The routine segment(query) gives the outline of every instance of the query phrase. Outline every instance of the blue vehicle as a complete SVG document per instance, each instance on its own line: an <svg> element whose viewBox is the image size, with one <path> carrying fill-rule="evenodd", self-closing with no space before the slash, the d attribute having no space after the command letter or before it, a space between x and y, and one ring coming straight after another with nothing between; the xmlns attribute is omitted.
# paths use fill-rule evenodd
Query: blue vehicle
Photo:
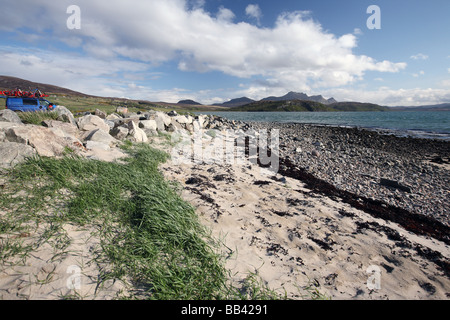
<svg viewBox="0 0 450 320"><path fill-rule="evenodd" d="M43 98L48 96L37 89L31 92L23 91L19 89L14 90L0 91L0 98L6 98L6 102L5 107L13 111L26 112L46 111L54 109L54 104L49 101Z"/></svg>
<svg viewBox="0 0 450 320"><path fill-rule="evenodd" d="M42 98L30 97L6 97L6 103L5 107L13 111L26 112L44 111L53 110L55 106L49 101Z"/></svg>

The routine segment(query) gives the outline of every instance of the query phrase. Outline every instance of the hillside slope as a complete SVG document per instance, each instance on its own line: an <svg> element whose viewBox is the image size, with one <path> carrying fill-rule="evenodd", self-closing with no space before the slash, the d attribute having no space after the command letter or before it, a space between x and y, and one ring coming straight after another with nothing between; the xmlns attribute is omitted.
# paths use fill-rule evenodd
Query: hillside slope
<svg viewBox="0 0 450 320"><path fill-rule="evenodd" d="M318 102L301 100L293 100L291 101L263 101L255 102L242 106L234 108L231 111L260 112L321 112L344 111L389 111L389 108L369 103L347 102L342 102L326 105Z"/></svg>

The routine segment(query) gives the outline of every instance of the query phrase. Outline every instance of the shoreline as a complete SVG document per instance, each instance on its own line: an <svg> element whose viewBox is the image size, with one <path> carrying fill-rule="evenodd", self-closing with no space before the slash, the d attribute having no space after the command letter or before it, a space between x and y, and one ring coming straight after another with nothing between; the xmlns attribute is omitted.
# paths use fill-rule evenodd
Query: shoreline
<svg viewBox="0 0 450 320"><path fill-rule="evenodd" d="M280 129L280 157L290 160L292 164L344 191L348 191L375 200L381 200L389 205L401 207L409 211L433 217L448 226L450 207L448 203L450 188L450 141L420 139L409 137L401 137L379 134L370 130L355 128L329 127L299 124L259 123L250 123L255 129ZM381 179L388 180L392 185L383 184Z"/></svg>
<svg viewBox="0 0 450 320"><path fill-rule="evenodd" d="M230 111L214 112L206 112L203 114L216 115L231 121L262 123L291 124L308 125L312 126L346 128L373 131L385 135L393 135L399 137L408 137L412 138L450 141L450 127L445 130L437 130L422 128L407 128L391 127L376 125L367 125L335 123L308 122L304 122L292 120L279 120L275 121L267 120L244 120L239 117L235 119L233 117L227 118L225 113L258 113L269 114L272 112L236 112ZM287 114L294 113L310 114L307 112L282 112ZM193 112L197 115L202 114L199 112ZM362 111L359 113L369 113L366 111ZM345 114L350 112L336 112ZM321 113L320 111L315 113Z"/></svg>
<svg viewBox="0 0 450 320"><path fill-rule="evenodd" d="M48 127L3 122L4 133L0 138L5 151L27 147L31 153L47 157L63 157L69 146L72 152L88 159L104 161L119 161L125 155L119 147L123 143L130 146L136 141L171 154L176 145L175 133L187 132L188 142L194 138L191 134L200 128L205 145L214 145L215 138L223 138L234 144L236 139L222 134L228 130L238 134L243 131L279 129L279 172L272 172L258 164L258 159L244 157L235 163L199 162L176 163L174 156L158 167L168 183L177 182L173 186L182 198L194 207L198 217L222 245L218 248L229 273L229 281L237 287L254 280L290 299L305 299L329 297L333 299L446 299L450 296L449 201L449 142L383 136L366 130L273 123L248 123L211 116L193 117L154 113L132 116L114 116L110 122L89 114L70 124L56 121L47 123ZM57 269L52 257L56 254L50 246L38 245L26 261L15 266L2 265L0 292L6 299L54 299L61 295L61 289L73 294L66 286L69 275L65 268L92 259L91 253L97 254L98 240L89 229L66 223L62 228L76 247L72 255L64 255ZM111 299L130 287L112 279L104 292L96 292L99 270L95 268L86 269L82 263L82 296L88 299ZM31 232L1 235L2 239L32 243L42 230L37 229ZM115 126L109 131L116 139L106 133L97 137L107 123ZM380 288L372 286L373 277L381 284ZM27 155L13 159L12 164L25 159ZM29 138L16 141L14 134ZM0 183L4 189L8 184L6 180ZM86 120L92 121L83 131ZM40 283L44 276L48 283ZM120 135L124 129L128 135Z"/></svg>
<svg viewBox="0 0 450 320"><path fill-rule="evenodd" d="M445 299L450 296L450 277L449 181L450 166L449 151L450 143L445 141L386 136L365 129L328 127L299 124L230 121L222 119L217 129L248 129L261 130L280 129L280 171L260 176L261 164L231 165L198 163L175 168L170 164L163 165L163 170L169 179L174 179L183 185L183 197L194 205L205 222L226 245L229 255L237 254L236 260L227 261L228 268L237 275L246 274L244 270L253 272L270 286L285 289L289 298L298 299L298 283L303 288L308 287L311 278L320 292L335 299ZM389 282L387 290L367 290L365 268L380 265L384 285ZM426 274L427 281L418 280ZM233 279L238 282L243 280L237 276ZM440 298L437 292L442 284Z"/></svg>
<svg viewBox="0 0 450 320"><path fill-rule="evenodd" d="M224 244L228 255L227 266L234 275L233 280L238 283L246 273L253 272L272 288L284 289L289 298L299 299L299 288L306 288L312 284L322 293L334 299L447 299L450 294L450 265L448 203L442 203L441 214L436 214L431 204L423 206L429 209L418 213L407 209L409 204L401 201L418 192L408 178L415 172L407 172L413 163L441 178L440 184L424 183L420 188L448 191L448 162L441 166L424 160L431 155L444 157L444 162L450 160L444 156L449 144L438 140L431 144L408 138L377 135L372 132L358 129L321 127L293 124L241 122L221 119L217 129L280 129L280 169L277 173L261 174L261 166L249 163L241 165L197 163L174 165L169 162L161 167L167 179L178 181L183 186L182 197L194 205L203 221ZM339 166L358 165L358 171L377 166L369 161L363 166L360 159L376 154L384 161L392 161L380 177L371 176L375 187L384 191L367 198L364 188L351 190L362 181L345 174L354 171L341 170L339 188L328 171ZM366 268L379 265L382 277L382 290L368 290ZM395 169L404 175L396 188L380 185L379 179ZM449 193L443 193L440 199L422 194L413 203L443 200ZM351 151L342 163L334 160ZM372 146L365 146L367 135L371 135ZM407 185L410 192L403 191L397 187ZM395 201L385 201L385 195L390 195ZM340 187L352 181L348 189ZM367 179L367 172L362 178Z"/></svg>

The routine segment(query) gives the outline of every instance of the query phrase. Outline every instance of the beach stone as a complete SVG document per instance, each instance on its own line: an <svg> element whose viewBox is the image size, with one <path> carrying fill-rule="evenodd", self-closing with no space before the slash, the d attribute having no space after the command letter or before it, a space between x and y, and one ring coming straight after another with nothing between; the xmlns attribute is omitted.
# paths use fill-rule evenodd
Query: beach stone
<svg viewBox="0 0 450 320"><path fill-rule="evenodd" d="M204 128L206 123L207 116L205 115L200 115L196 117L196 121L197 120L200 127L200 128Z"/></svg>
<svg viewBox="0 0 450 320"><path fill-rule="evenodd" d="M145 130L146 129L152 130L156 131L158 128L157 122L154 120L141 120L139 124L139 127Z"/></svg>
<svg viewBox="0 0 450 320"><path fill-rule="evenodd" d="M174 119L173 119L170 125L168 126L167 131L170 132L176 132L184 130L184 129L180 123Z"/></svg>
<svg viewBox="0 0 450 320"><path fill-rule="evenodd" d="M0 110L0 122L9 122L13 123L22 124L22 122L18 115L13 111L8 109L3 109L5 110Z"/></svg>
<svg viewBox="0 0 450 320"><path fill-rule="evenodd" d="M318 157L320 156L319 150L318 152L316 149L313 149L311 153L313 155L311 156Z"/></svg>
<svg viewBox="0 0 450 320"><path fill-rule="evenodd" d="M114 129L115 125L115 122L110 120L106 120L105 118L104 122L109 126L110 130Z"/></svg>
<svg viewBox="0 0 450 320"><path fill-rule="evenodd" d="M178 116L178 113L174 110L172 111L171 111L167 114L168 116L173 117Z"/></svg>
<svg viewBox="0 0 450 320"><path fill-rule="evenodd" d="M60 136L65 137L76 137L79 132L77 126L73 124L56 120L45 120L41 123L46 127L51 128L54 133Z"/></svg>
<svg viewBox="0 0 450 320"><path fill-rule="evenodd" d="M409 193L411 193L411 188L402 184L401 185L398 181L382 178L380 178L380 185L393 188L396 189Z"/></svg>
<svg viewBox="0 0 450 320"><path fill-rule="evenodd" d="M32 146L36 150L39 155L48 157L59 156L63 154L66 147L74 148L72 142L57 135L48 128L42 126L30 125L25 126L20 126L11 128L6 131L6 139L10 142L14 142Z"/></svg>
<svg viewBox="0 0 450 320"><path fill-rule="evenodd" d="M95 115L87 115L80 118L79 118L77 123L80 130L83 131L92 131L98 129L109 132L110 129L109 125L104 122L104 120L99 117Z"/></svg>
<svg viewBox="0 0 450 320"><path fill-rule="evenodd" d="M111 147L116 145L120 142L112 136L107 132L101 129L97 129L86 133L83 138L85 138L82 140L89 141L93 141L103 143L108 145Z"/></svg>
<svg viewBox="0 0 450 320"><path fill-rule="evenodd" d="M128 108L126 107L117 107L116 109L116 113L121 114L127 114L128 112Z"/></svg>
<svg viewBox="0 0 450 320"><path fill-rule="evenodd" d="M162 112L157 112L156 115L155 120L159 120L158 119L162 120L165 126L169 126L171 124L172 120L172 118L168 115Z"/></svg>
<svg viewBox="0 0 450 320"><path fill-rule="evenodd" d="M71 124L76 125L76 121L72 113L69 109L64 106L61 106L59 105L55 107L54 110L58 115L57 120L70 123Z"/></svg>
<svg viewBox="0 0 450 320"><path fill-rule="evenodd" d="M121 141L125 140L129 133L128 127L120 126L115 128L111 131L112 136Z"/></svg>
<svg viewBox="0 0 450 320"><path fill-rule="evenodd" d="M151 129L142 129L145 133L148 136L146 137L150 137L157 136L158 134L157 130Z"/></svg>
<svg viewBox="0 0 450 320"><path fill-rule="evenodd" d="M106 119L107 115L107 113L98 109L96 109L94 114L102 119Z"/></svg>
<svg viewBox="0 0 450 320"><path fill-rule="evenodd" d="M180 124L185 124L189 123L189 121L187 117L185 116L174 116L176 117L172 118Z"/></svg>
<svg viewBox="0 0 450 320"><path fill-rule="evenodd" d="M198 120L194 120L192 124L193 128L193 132L199 132L202 128Z"/></svg>
<svg viewBox="0 0 450 320"><path fill-rule="evenodd" d="M27 157L35 155L37 151L30 146L19 143L9 142L0 142L0 168L6 169L10 168L23 161Z"/></svg>
<svg viewBox="0 0 450 320"><path fill-rule="evenodd" d="M107 143L96 141L87 141L85 144L86 149L89 150L96 150L96 149L108 151L112 149L111 148L109 144Z"/></svg>
<svg viewBox="0 0 450 320"><path fill-rule="evenodd" d="M131 141L140 143L144 143L148 141L148 138L145 132L141 129L139 127L135 122L131 121L128 125L129 132L129 136L128 136Z"/></svg>
<svg viewBox="0 0 450 320"><path fill-rule="evenodd" d="M115 113L113 113L109 115L106 118L106 120L111 120L109 121L115 120L123 118L122 117Z"/></svg>

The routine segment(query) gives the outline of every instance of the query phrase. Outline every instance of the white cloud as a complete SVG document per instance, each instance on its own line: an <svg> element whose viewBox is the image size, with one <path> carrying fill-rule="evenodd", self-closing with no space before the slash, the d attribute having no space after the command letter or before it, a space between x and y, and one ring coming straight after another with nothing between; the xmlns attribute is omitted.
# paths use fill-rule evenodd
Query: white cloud
<svg viewBox="0 0 450 320"><path fill-rule="evenodd" d="M422 75L425 75L425 73L422 69L421 71L418 72L420 73L413 73L412 76L417 78Z"/></svg>
<svg viewBox="0 0 450 320"><path fill-rule="evenodd" d="M235 18L235 14L230 10L226 8L222 7L220 7L217 15L217 19L220 21L231 22Z"/></svg>
<svg viewBox="0 0 450 320"><path fill-rule="evenodd" d="M7 14L0 22L0 30L15 30L27 27L31 36L48 37L53 41L69 42L74 46L84 49L80 56L54 52L51 57L57 64L45 60L46 53L36 53L32 60L33 53L15 50L14 55L0 63L0 70L15 73L19 72L8 65L6 61L28 61L35 64L34 75L52 74L55 78L70 83L69 74L78 74L81 83L90 83L85 79L94 78L97 83L109 77L120 78L120 72L144 72L156 65L175 62L180 70L201 72L218 71L231 76L256 80L251 85L254 95L261 95L268 91L285 93L286 89L304 90L347 85L362 79L367 71L388 72L398 72L406 67L404 62L378 61L368 56L354 54L353 50L357 47L356 37L353 33L337 36L325 30L304 11L285 13L278 17L273 27L265 28L243 22L233 23L234 14L231 10L221 7L215 16L205 11L203 0L132 0L126 1L118 0L76 1L81 10L81 30L68 30L66 26L66 3L43 0L37 4L35 0L10 1L7 5L9 12L22 12L12 18ZM258 5L248 5L245 12L253 18L260 19L262 14ZM37 15L32 12L42 13Z"/></svg>
<svg viewBox="0 0 450 320"><path fill-rule="evenodd" d="M354 35L363 35L363 33L361 29L359 28L355 28L353 32Z"/></svg>
<svg viewBox="0 0 450 320"><path fill-rule="evenodd" d="M322 91L323 96L332 96L339 101L354 101L374 103L385 106L415 106L436 104L443 103L450 101L450 90L447 88L426 88L394 89L387 87L381 87L376 90L363 90L348 88L342 88Z"/></svg>
<svg viewBox="0 0 450 320"><path fill-rule="evenodd" d="M429 56L421 53L416 54L418 55L412 55L410 58L414 60L426 60L430 57Z"/></svg>
<svg viewBox="0 0 450 320"><path fill-rule="evenodd" d="M250 17L256 19L258 22L259 24L261 17L262 19L262 12L258 4L249 4L246 8L246 14Z"/></svg>

